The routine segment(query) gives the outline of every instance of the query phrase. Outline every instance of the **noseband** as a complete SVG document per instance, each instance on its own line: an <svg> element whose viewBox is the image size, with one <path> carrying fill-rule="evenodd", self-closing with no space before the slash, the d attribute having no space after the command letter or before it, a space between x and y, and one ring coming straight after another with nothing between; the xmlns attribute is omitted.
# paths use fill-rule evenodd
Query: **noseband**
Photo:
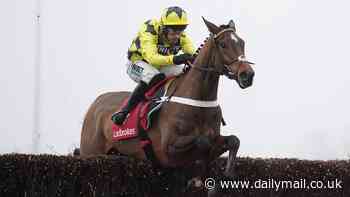
<svg viewBox="0 0 350 197"><path fill-rule="evenodd" d="M254 63L247 60L246 59L244 55L240 55L236 59L232 60L228 65L225 65L224 63L222 71L215 68L209 68L199 66L195 66L192 64L190 64L191 67L198 70L208 72L212 72L216 73L221 76L222 75L224 75L231 79L232 79L236 78L236 74L231 71L230 70L228 66L230 65L237 64L247 64L254 65ZM235 32L235 30L231 28L227 28L220 31L220 32L216 34L212 34L210 37L212 40L213 38L215 42L214 42L217 47L216 40L219 36L225 32Z"/></svg>

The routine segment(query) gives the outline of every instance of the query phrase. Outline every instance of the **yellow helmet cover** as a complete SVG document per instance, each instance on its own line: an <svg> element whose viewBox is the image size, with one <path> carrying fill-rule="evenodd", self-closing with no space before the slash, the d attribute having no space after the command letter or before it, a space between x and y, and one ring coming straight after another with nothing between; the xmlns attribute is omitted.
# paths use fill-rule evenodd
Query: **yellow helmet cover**
<svg viewBox="0 0 350 197"><path fill-rule="evenodd" d="M187 14L182 8L175 6L171 7L169 7L165 9L164 10L161 17L161 21L162 25L168 26L179 25L188 25L189 23L187 16Z"/></svg>

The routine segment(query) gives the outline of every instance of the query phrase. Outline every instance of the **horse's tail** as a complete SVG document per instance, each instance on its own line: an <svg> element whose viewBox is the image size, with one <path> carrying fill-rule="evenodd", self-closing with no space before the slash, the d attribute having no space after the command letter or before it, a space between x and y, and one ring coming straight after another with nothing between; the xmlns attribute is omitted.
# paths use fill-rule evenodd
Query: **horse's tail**
<svg viewBox="0 0 350 197"><path fill-rule="evenodd" d="M73 156L79 156L80 154L80 148L75 148L73 152Z"/></svg>

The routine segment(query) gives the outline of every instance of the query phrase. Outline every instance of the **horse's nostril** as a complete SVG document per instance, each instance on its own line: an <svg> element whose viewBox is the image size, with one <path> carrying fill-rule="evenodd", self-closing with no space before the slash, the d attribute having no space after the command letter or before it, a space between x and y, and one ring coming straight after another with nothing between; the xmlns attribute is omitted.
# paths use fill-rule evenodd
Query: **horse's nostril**
<svg viewBox="0 0 350 197"><path fill-rule="evenodd" d="M254 72L241 72L239 76L242 81L249 81L253 80L254 74Z"/></svg>
<svg viewBox="0 0 350 197"><path fill-rule="evenodd" d="M241 79L241 80L245 81L249 79L249 74L247 72L243 72L239 74L239 76Z"/></svg>
<svg viewBox="0 0 350 197"><path fill-rule="evenodd" d="M246 88L252 85L254 76L254 72L246 71L239 74L239 83L242 88Z"/></svg>

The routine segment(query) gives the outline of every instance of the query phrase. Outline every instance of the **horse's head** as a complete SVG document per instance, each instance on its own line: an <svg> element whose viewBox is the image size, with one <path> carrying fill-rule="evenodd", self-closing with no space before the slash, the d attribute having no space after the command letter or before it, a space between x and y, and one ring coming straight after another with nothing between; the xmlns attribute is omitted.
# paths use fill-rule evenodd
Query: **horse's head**
<svg viewBox="0 0 350 197"><path fill-rule="evenodd" d="M241 88L246 88L252 85L254 76L254 71L251 66L253 64L245 59L245 44L244 40L237 35L235 25L231 19L228 24L219 26L219 27L203 18L206 25L211 34L210 41L214 43L214 47L216 52L215 56L219 57L215 62L214 69L218 70L221 74L225 75L231 79L235 79Z"/></svg>

